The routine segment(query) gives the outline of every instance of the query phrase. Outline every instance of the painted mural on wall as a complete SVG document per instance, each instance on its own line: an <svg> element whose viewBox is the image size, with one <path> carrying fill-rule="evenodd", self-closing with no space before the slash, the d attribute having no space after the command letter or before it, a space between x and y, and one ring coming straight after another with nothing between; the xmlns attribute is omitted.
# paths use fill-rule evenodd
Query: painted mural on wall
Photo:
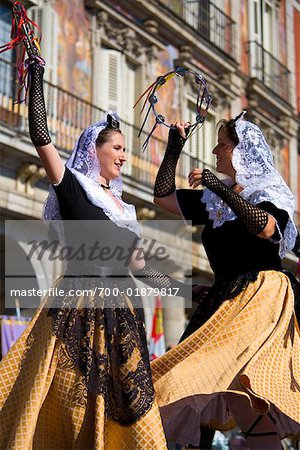
<svg viewBox="0 0 300 450"><path fill-rule="evenodd" d="M86 14L82 0L74 0L71 2L67 0L56 0L54 7L57 14L59 22L58 29L58 43L59 47L58 52L58 77L59 85L64 89L85 100L91 101L91 67L90 28L89 20Z"/></svg>
<svg viewBox="0 0 300 450"><path fill-rule="evenodd" d="M178 114L180 114L179 107L179 92L178 88L179 84L177 82L178 78L174 77L166 83L166 85L161 88L159 92L159 101L158 110L161 109L162 114L166 117L166 121L168 122L179 119ZM156 76L163 75L170 71L174 70L174 62L178 57L178 53L177 49L170 45L165 48L165 50L160 53L156 65ZM161 139L166 139L167 135L167 131L166 127L159 127L160 129L157 135L159 135Z"/></svg>
<svg viewBox="0 0 300 450"><path fill-rule="evenodd" d="M172 120L178 120L180 112L179 109L179 98L178 85L174 79L171 79L159 90L158 95L159 101L157 105L157 112L164 115L168 124ZM163 51L159 53L154 70L153 82L158 75L163 75L174 69L174 61L178 56L178 52L176 48L170 45L163 50ZM149 145L150 145L151 159L155 164L160 164L163 156L162 150L165 148L165 143L168 137L168 129L164 126L160 125L155 131L154 135L157 139L151 139ZM151 128L155 121L153 117L151 119Z"/></svg>

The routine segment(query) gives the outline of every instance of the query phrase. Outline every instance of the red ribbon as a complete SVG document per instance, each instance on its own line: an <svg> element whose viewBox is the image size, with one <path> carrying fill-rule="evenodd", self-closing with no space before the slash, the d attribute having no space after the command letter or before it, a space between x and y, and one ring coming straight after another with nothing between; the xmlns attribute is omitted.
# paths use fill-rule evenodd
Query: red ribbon
<svg viewBox="0 0 300 450"><path fill-rule="evenodd" d="M12 16L11 41L4 45L0 46L0 54L4 52L15 48L24 41L29 38L31 43L35 44L36 46L34 32L32 26L39 30L40 36L37 40L37 47L41 39L41 28L29 18L26 10L23 4L16 0L13 5L14 10ZM18 100L14 103L26 102L28 91L28 68L30 63L29 59L25 61L25 47L17 64L18 70L18 76L20 83L20 87L18 91ZM39 55L34 59L44 66L45 62ZM23 88L25 91L25 95L23 100L20 99ZM23 26L26 26L28 31L27 36L23 30ZM14 6L19 6L20 9L16 10ZM18 20L15 19L17 15Z"/></svg>

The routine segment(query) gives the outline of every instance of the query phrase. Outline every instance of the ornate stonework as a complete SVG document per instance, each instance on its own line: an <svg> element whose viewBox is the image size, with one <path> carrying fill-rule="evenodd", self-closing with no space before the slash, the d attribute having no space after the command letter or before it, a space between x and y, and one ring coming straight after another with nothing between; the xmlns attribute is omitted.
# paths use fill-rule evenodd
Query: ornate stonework
<svg viewBox="0 0 300 450"><path fill-rule="evenodd" d="M44 168L33 163L25 163L27 164L22 164L17 173L16 183L16 187L18 191L27 193L29 195L34 195L34 187L37 182L42 178L46 177L46 172Z"/></svg>
<svg viewBox="0 0 300 450"><path fill-rule="evenodd" d="M156 58L157 50L155 45L147 43L143 40L139 34L135 32L132 28L114 20L107 11L99 11L96 16L97 24L97 29L99 30L101 38L109 42L111 46L121 51L138 60L144 55L146 55L147 59L151 60ZM144 24L146 31L153 33L157 24L153 21L146 21Z"/></svg>

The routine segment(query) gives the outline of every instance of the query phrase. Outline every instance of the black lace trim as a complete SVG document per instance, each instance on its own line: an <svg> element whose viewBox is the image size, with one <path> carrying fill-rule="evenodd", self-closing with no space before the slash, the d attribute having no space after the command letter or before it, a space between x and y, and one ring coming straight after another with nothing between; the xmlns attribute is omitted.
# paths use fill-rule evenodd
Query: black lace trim
<svg viewBox="0 0 300 450"><path fill-rule="evenodd" d="M105 404L105 410L106 416L122 425L130 425L134 423L149 411L153 405L154 395L142 308L128 309L125 296L120 294L115 300L115 304L111 304L113 298L103 299L104 304L109 300L111 308L69 308L68 303L69 299L65 299L62 308L49 308L48 315L52 316L53 334L62 340L63 348L60 363L63 367L78 367L83 377L80 396L77 392L77 404L84 404L88 393L104 396ZM90 297L91 307L94 300ZM74 305L74 297L71 304Z"/></svg>

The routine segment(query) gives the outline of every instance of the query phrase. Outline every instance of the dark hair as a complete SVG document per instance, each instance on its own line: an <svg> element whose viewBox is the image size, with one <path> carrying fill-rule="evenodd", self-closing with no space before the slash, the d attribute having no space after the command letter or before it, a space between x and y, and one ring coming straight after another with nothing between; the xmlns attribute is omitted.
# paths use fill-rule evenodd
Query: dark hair
<svg viewBox="0 0 300 450"><path fill-rule="evenodd" d="M236 116L236 117L229 120L224 119L220 120L217 124L217 131L219 132L221 128L225 128L228 137L237 145L239 144L239 140L238 136L236 132L236 122L243 116L248 112L244 109L240 114Z"/></svg>
<svg viewBox="0 0 300 450"><path fill-rule="evenodd" d="M107 126L99 133L97 138L95 142L96 146L100 146L104 144L109 141L110 138L113 133L118 133L122 134L121 130L118 128Z"/></svg>
<svg viewBox="0 0 300 450"><path fill-rule="evenodd" d="M238 145L239 141L239 139L237 135L235 127L235 123L234 119L227 120L223 119L217 123L217 129L218 133L223 127L226 131L226 133L229 138L233 141L235 145Z"/></svg>

